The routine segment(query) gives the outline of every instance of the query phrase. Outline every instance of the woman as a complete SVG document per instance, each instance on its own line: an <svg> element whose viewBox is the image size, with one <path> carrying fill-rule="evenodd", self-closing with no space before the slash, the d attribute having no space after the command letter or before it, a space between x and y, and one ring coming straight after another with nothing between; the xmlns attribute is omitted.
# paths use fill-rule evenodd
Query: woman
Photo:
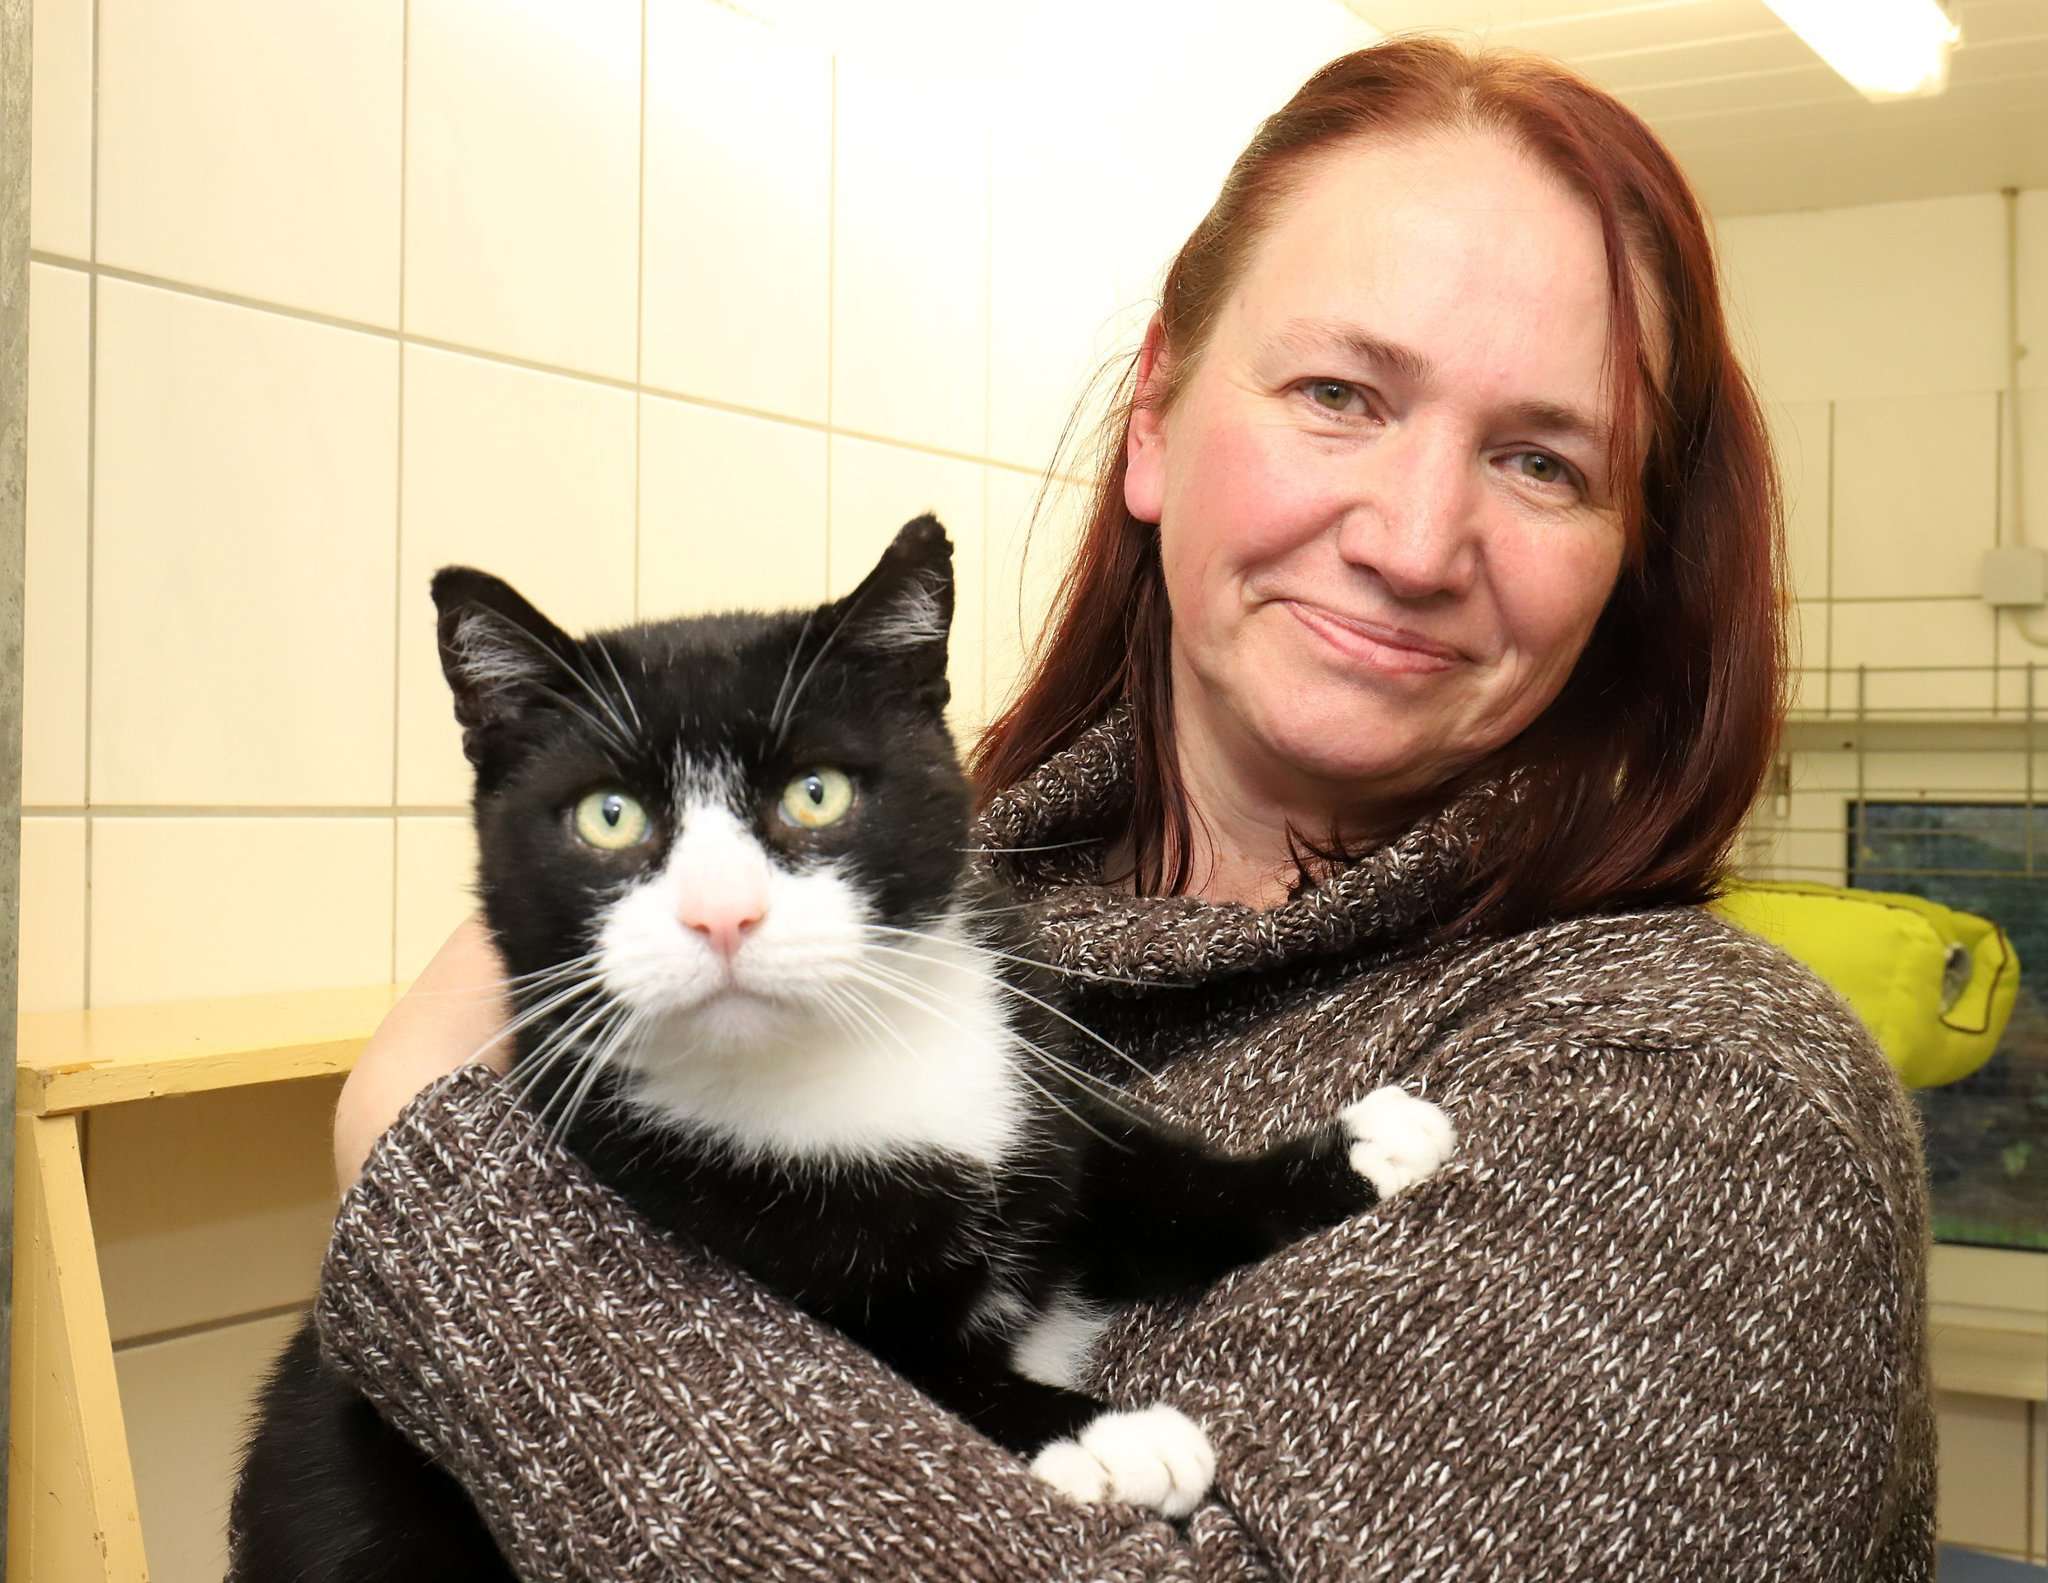
<svg viewBox="0 0 2048 1583"><path fill-rule="evenodd" d="M1335 61L1266 124L1172 267L1053 633L1022 696L977 749L985 838L1012 883L1039 902L1047 959L1127 982L1084 998L1082 1016L1158 1073L1138 1090L1162 1110L1237 1148L1327 1114L1361 1089L1396 1080L1445 1107L1461 1135L1454 1160L1410 1193L1231 1279L1185 1310L1124 1316L1098 1344L1093 1385L1118 1404L1171 1400L1210 1430L1217 1492L1182 1531L1121 1504L1074 1505L808 1318L624 1219L566 1157L518 1138L505 1088L474 1066L414 1094L487 1040L500 1015L490 946L461 931L365 1054L337 1120L346 1199L320 1300L329 1352L469 1489L524 1577L1326 1578L1359 1576L1917 1578L1932 1574L1932 1423L1923 1348L1925 1213L1915 1130L1896 1083L1842 1005L1784 957L1699 912L1768 762L1783 686L1778 509L1757 405L1729 350L1704 225L1676 167L1628 111L1555 67L1407 39Z"/></svg>

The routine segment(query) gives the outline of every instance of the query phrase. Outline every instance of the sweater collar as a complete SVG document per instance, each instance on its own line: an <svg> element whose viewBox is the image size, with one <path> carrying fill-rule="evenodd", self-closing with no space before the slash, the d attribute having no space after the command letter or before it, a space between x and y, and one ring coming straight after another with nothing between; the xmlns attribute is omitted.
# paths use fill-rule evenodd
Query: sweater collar
<svg viewBox="0 0 2048 1583"><path fill-rule="evenodd" d="M1464 888L1475 833L1503 794L1499 781L1473 787L1399 836L1267 910L1184 897L1137 897L1100 884L1105 842L1119 832L1130 803L1134 748L1128 708L1120 704L1022 781L990 801L976 832L985 861L1002 883L1033 905L1037 949L1055 969L1150 987L1190 986L1233 975L1307 963L1317 958L1378 954L1412 942L1449 912Z"/></svg>

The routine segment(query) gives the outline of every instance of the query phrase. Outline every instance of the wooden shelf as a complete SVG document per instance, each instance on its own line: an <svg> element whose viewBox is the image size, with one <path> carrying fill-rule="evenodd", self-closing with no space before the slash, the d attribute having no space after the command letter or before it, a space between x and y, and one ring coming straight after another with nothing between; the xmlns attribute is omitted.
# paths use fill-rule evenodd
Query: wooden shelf
<svg viewBox="0 0 2048 1583"><path fill-rule="evenodd" d="M148 1575L81 1154L82 1112L129 1101L328 1076L348 1071L405 986L383 986L26 1015L18 1019L14 1281L7 1543L8 1575L48 1583L145 1583Z"/></svg>
<svg viewBox="0 0 2048 1583"><path fill-rule="evenodd" d="M18 1018L18 1112L34 1115L64 1114L106 1104L344 1072L351 1068L361 1048L403 990L403 985L380 986L26 1015Z"/></svg>

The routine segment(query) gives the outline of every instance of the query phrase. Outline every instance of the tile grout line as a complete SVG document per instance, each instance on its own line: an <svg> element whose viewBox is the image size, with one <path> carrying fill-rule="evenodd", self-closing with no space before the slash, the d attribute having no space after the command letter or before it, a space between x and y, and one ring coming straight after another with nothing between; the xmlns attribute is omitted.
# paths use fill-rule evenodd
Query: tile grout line
<svg viewBox="0 0 2048 1583"><path fill-rule="evenodd" d="M1826 455L1827 460L1826 529L1826 572L1824 581L1828 602L1823 614L1823 711L1830 715L1833 711L1833 656L1835 524L1835 494L1836 402L1831 398L1827 404Z"/></svg>
<svg viewBox="0 0 2048 1583"><path fill-rule="evenodd" d="M97 269L88 276L88 311L85 535L84 710L83 794L84 798L81 1003L88 1008L93 1005L93 899L94 820L92 813L95 573L97 442L97 352L100 294ZM88 250L96 265L99 198L101 31L101 0L94 0L92 15L92 51Z"/></svg>
<svg viewBox="0 0 2048 1583"><path fill-rule="evenodd" d="M392 341L405 347L426 349L719 412L872 443L918 454L979 464L1036 479L1044 477L1047 469L991 455L972 453L880 433L836 427L831 420L828 388L828 417L823 421L530 359L511 354L243 296L122 267L100 265L38 250L30 256L36 262L229 306ZM1062 474L1062 481L1086 485L1088 479ZM828 344L828 376L832 353Z"/></svg>
<svg viewBox="0 0 2048 1583"><path fill-rule="evenodd" d="M633 485L633 552L631 606L636 622L642 615L642 541L644 530L642 507L642 456L644 447L643 394L644 369L647 181L648 55L649 0L642 0L640 17L638 198L636 244L635 371Z"/></svg>
<svg viewBox="0 0 2048 1583"><path fill-rule="evenodd" d="M264 819L387 819L395 817L467 817L471 809L457 804L377 805L322 805L104 804L24 804L22 817L117 819Z"/></svg>
<svg viewBox="0 0 2048 1583"><path fill-rule="evenodd" d="M404 0L401 17L401 121L399 187L398 263L397 439L394 520L392 684L391 860L389 961L392 982L397 982L400 893L400 836L397 810L400 800L400 776L404 584L405 404L405 362L407 212L409 199L410 0Z"/></svg>
<svg viewBox="0 0 2048 1583"><path fill-rule="evenodd" d="M993 450L993 390L995 379L993 364L993 291L995 228L994 223L995 198L994 125L992 116L983 126L984 217L983 337L983 449ZM979 643L980 696L977 702L976 736L989 721L989 640L992 627L988 606L995 582L990 516L991 496L988 471L981 468L982 519L981 524Z"/></svg>
<svg viewBox="0 0 2048 1583"><path fill-rule="evenodd" d="M2005 393L2001 391L1994 396L1996 427L1994 451L1994 548L2003 547L2005 488L2004 472L2005 468L2004 446L2006 423L2004 408ZM2003 626L1998 607L1991 608L1992 638L1991 712L1995 718L2001 707L2002 689L2000 672Z"/></svg>
<svg viewBox="0 0 2048 1583"><path fill-rule="evenodd" d="M828 140L827 233L826 373L824 434L826 438L824 476L825 502L825 552L820 599L830 599L832 591L833 510L836 359L836 281L838 205L839 60L836 53L828 54Z"/></svg>

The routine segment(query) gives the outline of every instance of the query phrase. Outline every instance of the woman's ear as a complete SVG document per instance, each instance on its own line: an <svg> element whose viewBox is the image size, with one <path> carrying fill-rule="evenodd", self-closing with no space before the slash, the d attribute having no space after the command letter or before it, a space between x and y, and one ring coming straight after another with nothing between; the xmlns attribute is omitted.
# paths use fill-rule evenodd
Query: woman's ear
<svg viewBox="0 0 2048 1583"><path fill-rule="evenodd" d="M1127 455L1124 488L1126 508L1135 520L1158 524L1163 510L1165 449L1166 443L1164 401L1167 383L1167 356L1161 319L1156 313L1149 323L1141 351L1132 411L1127 431Z"/></svg>

